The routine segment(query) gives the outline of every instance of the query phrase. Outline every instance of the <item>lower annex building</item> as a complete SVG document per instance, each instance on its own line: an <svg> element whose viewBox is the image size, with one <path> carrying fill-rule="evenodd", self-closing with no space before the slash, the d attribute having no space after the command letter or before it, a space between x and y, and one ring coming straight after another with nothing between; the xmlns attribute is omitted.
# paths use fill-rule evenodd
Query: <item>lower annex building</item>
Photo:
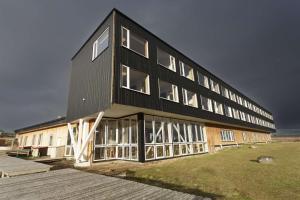
<svg viewBox="0 0 300 200"><path fill-rule="evenodd" d="M70 156L76 160L76 164L86 166L98 161L119 159L144 162L145 161L212 152L225 146L259 142L267 142L271 140L270 133L276 130L271 112L270 112L199 65L114 8L100 25L72 58L72 68L66 117L59 118L51 121L16 130L20 148L27 148L32 149L32 155L48 155L52 157Z"/></svg>

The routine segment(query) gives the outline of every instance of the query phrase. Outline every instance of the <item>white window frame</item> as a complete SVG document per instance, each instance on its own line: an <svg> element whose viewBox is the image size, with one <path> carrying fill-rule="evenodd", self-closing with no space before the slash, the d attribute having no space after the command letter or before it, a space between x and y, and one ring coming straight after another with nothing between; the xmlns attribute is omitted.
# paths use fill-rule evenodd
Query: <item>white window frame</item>
<svg viewBox="0 0 300 200"><path fill-rule="evenodd" d="M183 101L184 105L190 106L193 107L198 108L198 102L197 93L187 90L184 88L182 88ZM188 101L188 92L194 93L193 94L193 99L195 99L195 102L193 102L197 105L190 105L189 102L185 102Z"/></svg>
<svg viewBox="0 0 300 200"><path fill-rule="evenodd" d="M109 46L109 28L108 26L94 42L93 45L92 57L92 61L94 61L98 56L102 54L102 52L104 52ZM107 47L105 47L98 55L98 50L97 45L98 47L98 41L103 35L104 33L105 35L106 31L108 31L108 43Z"/></svg>
<svg viewBox="0 0 300 200"><path fill-rule="evenodd" d="M144 39L146 40L146 50L145 55L142 54L136 51L131 48L130 47L130 36L131 32L130 34L131 31L123 26L121 26L121 39L123 36L123 31L126 30L127 32L127 39L126 37L127 42L127 46L122 44L124 43L121 40L121 46L122 46L132 51L137 54L142 56L148 59L149 57L149 47L148 40Z"/></svg>
<svg viewBox="0 0 300 200"><path fill-rule="evenodd" d="M162 100L163 99L174 102L179 103L178 87L178 86L173 84L166 81L165 81L158 79L159 91L159 96ZM160 83L161 81L166 83L171 84L172 88L173 96L174 96L174 100L169 99L161 96L160 93L161 95L161 90Z"/></svg>
<svg viewBox="0 0 300 200"><path fill-rule="evenodd" d="M121 66L122 70L121 68L121 87L132 91L138 92L143 94L150 95L150 81L149 74L147 74L147 78L146 79L147 84L145 85L145 89L146 91L144 92L140 91L130 88L130 67L123 64ZM127 71L126 72L127 75L126 80L127 85L125 86L123 86L123 77L122 75L123 67L125 67ZM131 69L139 72L141 71L133 69ZM141 72L142 73L146 74L147 73Z"/></svg>
<svg viewBox="0 0 300 200"><path fill-rule="evenodd" d="M173 56L169 53L165 51L158 47L157 48L157 64L158 64L172 71L176 72L176 60L174 56ZM158 49L163 52L169 55L170 63L173 65L171 66L166 66L163 64L159 62L158 57Z"/></svg>
<svg viewBox="0 0 300 200"><path fill-rule="evenodd" d="M194 75L194 71L193 67L190 66L181 61L179 61L180 73L180 75L190 80L194 81L195 79ZM185 76L186 72L185 73L185 68L190 68L192 72L191 74L192 76L192 78L191 78L187 76Z"/></svg>
<svg viewBox="0 0 300 200"><path fill-rule="evenodd" d="M220 115L224 115L223 106L223 104L216 101L214 101L214 107L215 113Z"/></svg>
<svg viewBox="0 0 300 200"><path fill-rule="evenodd" d="M214 92L220 94L220 87L219 83L218 83L215 81L211 79L210 78L211 90Z"/></svg>

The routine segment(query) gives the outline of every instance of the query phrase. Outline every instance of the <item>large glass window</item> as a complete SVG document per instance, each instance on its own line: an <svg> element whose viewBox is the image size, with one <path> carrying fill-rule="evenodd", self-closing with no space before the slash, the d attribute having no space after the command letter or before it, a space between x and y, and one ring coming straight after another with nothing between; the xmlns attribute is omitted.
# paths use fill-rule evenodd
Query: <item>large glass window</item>
<svg viewBox="0 0 300 200"><path fill-rule="evenodd" d="M157 63L171 70L176 72L176 69L175 58L171 55L164 51L159 48L157 48Z"/></svg>
<svg viewBox="0 0 300 200"><path fill-rule="evenodd" d="M215 113L218 114L223 115L224 114L223 111L223 105L220 103L216 101L214 101L214 105Z"/></svg>
<svg viewBox="0 0 300 200"><path fill-rule="evenodd" d="M212 104L212 100L201 95L201 103L202 109L208 111L213 112Z"/></svg>
<svg viewBox="0 0 300 200"><path fill-rule="evenodd" d="M233 117L232 108L230 106L224 105L225 115L228 117Z"/></svg>
<svg viewBox="0 0 300 200"><path fill-rule="evenodd" d="M236 97L235 93L234 93L231 91L229 91L230 99L235 102L236 102Z"/></svg>
<svg viewBox="0 0 300 200"><path fill-rule="evenodd" d="M126 48L130 49L135 52L148 58L148 41L138 35L127 29L123 27L122 28L122 46L126 47Z"/></svg>
<svg viewBox="0 0 300 200"><path fill-rule="evenodd" d="M194 107L198 107L197 97L196 93L189 91L185 89L182 89L183 97L183 103L186 105Z"/></svg>
<svg viewBox="0 0 300 200"><path fill-rule="evenodd" d="M149 77L149 75L145 73L132 69L124 65L122 65L122 79L121 84L122 82L122 87L136 91L143 93L150 94Z"/></svg>
<svg viewBox="0 0 300 200"><path fill-rule="evenodd" d="M233 131L229 130L222 130L220 134L221 137L221 141L226 142L233 142L235 140Z"/></svg>
<svg viewBox="0 0 300 200"><path fill-rule="evenodd" d="M167 82L159 80L160 97L161 98L162 98L173 101L178 102L178 90L177 86Z"/></svg>
<svg viewBox="0 0 300 200"><path fill-rule="evenodd" d="M218 93L219 95L220 93L220 91L219 84L214 81L211 79L210 80L211 90L214 92Z"/></svg>
<svg viewBox="0 0 300 200"><path fill-rule="evenodd" d="M202 125L192 122L160 117L151 116L145 115L145 156L146 160L150 160L184 155L190 154L207 152L207 141L204 130Z"/></svg>
<svg viewBox="0 0 300 200"><path fill-rule="evenodd" d="M109 40L109 28L107 28L93 44L93 51L92 60L93 60L99 56L108 46Z"/></svg>
<svg viewBox="0 0 300 200"><path fill-rule="evenodd" d="M239 112L237 109L232 108L233 116L235 119L240 119Z"/></svg>
<svg viewBox="0 0 300 200"><path fill-rule="evenodd" d="M227 88L223 86L221 86L221 91L223 96L227 98L229 98L229 92Z"/></svg>
<svg viewBox="0 0 300 200"><path fill-rule="evenodd" d="M198 80L198 84L205 87L209 89L209 81L208 77L204 75L198 71L197 70Z"/></svg>
<svg viewBox="0 0 300 200"><path fill-rule="evenodd" d="M193 68L186 64L181 61L179 61L180 71L181 76L183 76L193 81L194 81L194 72Z"/></svg>

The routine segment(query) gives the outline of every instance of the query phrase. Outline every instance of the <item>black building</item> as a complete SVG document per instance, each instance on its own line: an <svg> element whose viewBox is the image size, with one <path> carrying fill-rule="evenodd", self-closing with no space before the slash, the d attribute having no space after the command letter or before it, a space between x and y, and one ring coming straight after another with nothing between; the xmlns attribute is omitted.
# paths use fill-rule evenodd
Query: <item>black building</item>
<svg viewBox="0 0 300 200"><path fill-rule="evenodd" d="M238 139L238 134L253 133L265 135L264 139L256 139L262 141L268 140L270 132L274 131L275 127L271 112L261 106L229 85L225 82L202 67L114 8L96 30L72 58L72 67L66 121L72 126L77 126L79 135L84 132L84 122L89 128L85 134L91 147L89 152L92 160L124 159L141 161L199 153L209 152L210 146L245 143L245 141ZM211 142L215 136L208 136L215 134L221 139L217 142ZM213 127L218 128L217 133L208 131ZM83 140L79 143L85 148ZM95 121L99 113L103 114ZM78 153L78 159L82 154ZM89 153L85 153L88 158Z"/></svg>

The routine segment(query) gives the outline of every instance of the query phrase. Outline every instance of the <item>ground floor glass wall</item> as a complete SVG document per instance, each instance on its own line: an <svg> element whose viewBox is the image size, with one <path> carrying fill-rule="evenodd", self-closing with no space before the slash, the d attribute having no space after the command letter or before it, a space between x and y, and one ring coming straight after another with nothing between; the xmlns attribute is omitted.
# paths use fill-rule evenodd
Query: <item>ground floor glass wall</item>
<svg viewBox="0 0 300 200"><path fill-rule="evenodd" d="M98 126L95 132L94 143L94 161L105 160L119 159L130 160L138 160L138 126L136 117L129 117L131 118L117 119L103 119Z"/></svg>
<svg viewBox="0 0 300 200"><path fill-rule="evenodd" d="M195 122L179 120L175 119L150 116L145 115L145 129L144 133L145 139L145 160L149 160L165 158L194 154L208 152L207 142L207 138L202 124L196 123Z"/></svg>

